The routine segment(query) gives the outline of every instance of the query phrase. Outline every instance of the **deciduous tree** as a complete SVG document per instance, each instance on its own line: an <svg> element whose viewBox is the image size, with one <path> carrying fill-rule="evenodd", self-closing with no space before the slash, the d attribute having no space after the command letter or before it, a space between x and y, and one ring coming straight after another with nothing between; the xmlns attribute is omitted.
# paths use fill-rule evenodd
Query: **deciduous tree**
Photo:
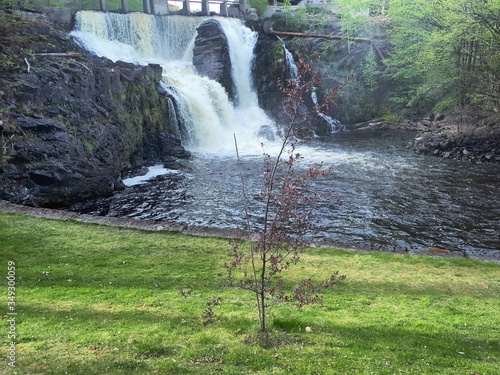
<svg viewBox="0 0 500 375"><path fill-rule="evenodd" d="M475 105L483 109L490 109L498 108L500 96L500 60L498 52L500 48L500 30L497 22L500 18L500 0L475 1L471 0L390 0L389 15L393 29L391 36L394 50L388 62L397 91L394 100L418 113L433 110L441 110L447 107Z"/></svg>
<svg viewBox="0 0 500 375"><path fill-rule="evenodd" d="M311 181L320 178L330 171L321 164L315 164L303 170L298 169L296 164L304 158L297 148L301 142L299 135L305 133L297 127L304 122L304 98L311 95L318 82L318 76L312 72L311 65L300 58L297 64L299 76L295 79L280 80L280 86L283 98L284 109L288 116L288 122L280 129L281 143L277 156L264 152L264 166L263 189L253 197L248 196L245 179L242 176L242 194L247 220L245 231L248 242L248 251L244 250L240 241L232 241L233 258L226 265L229 285L248 290L254 295L258 312L261 331L266 331L267 325L268 308L277 303L293 303L300 306L321 301L321 291L333 285L345 276L339 276L337 271L333 272L328 279L318 284L308 278L290 290L286 290L283 276L284 272L300 261L300 255L308 247L304 237L312 228L312 202L322 193L311 189ZM251 223L253 215L249 214L250 199L255 199L263 203L262 208L263 212L258 216L258 223ZM312 111L317 113L318 107Z"/></svg>

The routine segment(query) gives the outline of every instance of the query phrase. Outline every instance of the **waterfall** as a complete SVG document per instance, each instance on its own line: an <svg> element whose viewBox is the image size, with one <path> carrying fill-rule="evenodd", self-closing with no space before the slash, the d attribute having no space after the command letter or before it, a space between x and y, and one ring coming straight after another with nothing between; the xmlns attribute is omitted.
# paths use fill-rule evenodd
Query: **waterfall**
<svg viewBox="0 0 500 375"><path fill-rule="evenodd" d="M299 78L298 71L294 58L291 52L286 48L285 44L283 44L283 49L284 51L286 64L288 73L289 73L290 79L296 80Z"/></svg>
<svg viewBox="0 0 500 375"><path fill-rule="evenodd" d="M81 11L77 12L75 30L72 34L79 39L87 33L105 41L122 43L132 47L143 60L165 60L170 61L182 59L186 48L194 37L198 25L203 19L192 17L160 17L138 12L125 14L91 11ZM128 57L114 54L110 56L102 55L115 61L120 60L127 61ZM94 52L98 45L85 43L84 47Z"/></svg>
<svg viewBox="0 0 500 375"><path fill-rule="evenodd" d="M191 122L190 114L185 104L185 99L180 96L175 87L166 85L164 82L159 82L167 98L167 101L171 126L174 130L176 136L180 138L183 143L187 143L191 137L189 133L188 134L188 129L192 129L194 127L191 125L187 125Z"/></svg>
<svg viewBox="0 0 500 375"><path fill-rule="evenodd" d="M289 78L293 80L297 80L297 86L299 77L298 70L294 59L292 54L283 43L283 46L287 68L290 77ZM331 133L335 133L346 130L345 126L340 123L337 119L332 118L318 110L317 112L318 116L322 118L328 125ZM315 89L311 94L311 99L316 106L318 105L318 101Z"/></svg>
<svg viewBox="0 0 500 375"><path fill-rule="evenodd" d="M79 11L77 15L75 29L71 34L82 47L100 56L106 57L114 61L119 60L144 65L151 63L160 64L163 68L162 87L170 101L169 108L184 146L193 152L210 153L234 153L234 142L233 133L236 134L241 152L260 153L260 144L262 140L258 136L260 126L273 123L258 105L257 95L253 89L251 71L253 59L253 51L257 38L257 34L244 26L238 19L217 18L227 38L232 66L232 76L236 89L236 99L234 104L230 101L224 88L217 82L198 75L192 63L192 51L197 26L207 18L175 16L157 16L140 13L119 14L90 11Z"/></svg>
<svg viewBox="0 0 500 375"><path fill-rule="evenodd" d="M340 121L329 116L325 114L318 110L317 114L328 124L331 133L336 133L341 131L345 131L346 129L344 125L342 125ZM316 91L314 90L311 94L311 98L314 104L318 106L318 101Z"/></svg>

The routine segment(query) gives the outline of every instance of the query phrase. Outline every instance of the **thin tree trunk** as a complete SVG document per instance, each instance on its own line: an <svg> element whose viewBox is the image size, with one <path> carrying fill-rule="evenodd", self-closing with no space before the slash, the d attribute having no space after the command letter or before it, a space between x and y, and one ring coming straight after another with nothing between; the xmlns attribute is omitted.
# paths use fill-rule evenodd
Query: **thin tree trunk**
<svg viewBox="0 0 500 375"><path fill-rule="evenodd" d="M263 332L267 331L266 330L266 317L267 311L266 313L265 296L265 292L263 289L261 292L260 298L261 302L260 300L261 307L260 305L261 311L260 330Z"/></svg>

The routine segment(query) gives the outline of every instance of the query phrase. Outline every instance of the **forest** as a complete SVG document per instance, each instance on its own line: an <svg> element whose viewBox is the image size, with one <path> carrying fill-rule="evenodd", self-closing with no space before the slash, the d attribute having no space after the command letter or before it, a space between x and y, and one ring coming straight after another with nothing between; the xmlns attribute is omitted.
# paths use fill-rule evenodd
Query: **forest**
<svg viewBox="0 0 500 375"><path fill-rule="evenodd" d="M387 62L391 78L395 83L394 101L417 113L431 110L439 112L453 108L469 108L474 110L498 112L500 103L500 13L500 1L496 0L417 0L411 1L391 0L388 9L388 15L391 21L390 36L393 50Z"/></svg>

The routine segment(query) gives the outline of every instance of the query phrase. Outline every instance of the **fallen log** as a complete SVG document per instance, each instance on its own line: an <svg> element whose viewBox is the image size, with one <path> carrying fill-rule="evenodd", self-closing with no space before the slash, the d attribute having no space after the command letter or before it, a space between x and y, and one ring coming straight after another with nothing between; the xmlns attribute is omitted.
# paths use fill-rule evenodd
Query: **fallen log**
<svg viewBox="0 0 500 375"><path fill-rule="evenodd" d="M279 31L269 30L269 32L268 33L277 35L290 36L306 37L315 38L323 38L328 39L339 40L346 39L346 38L340 35L318 34L303 33L297 32L293 32ZM351 38L347 38L354 41L373 42L373 40L368 38L360 38L355 37Z"/></svg>
<svg viewBox="0 0 500 375"><path fill-rule="evenodd" d="M303 33L297 32L275 31L269 28L267 31L268 34L273 34L279 36L293 36L302 37L317 38L321 38L333 40L339 40L346 39L354 41L367 42L371 43L371 44L379 56L381 60L384 60L385 58L380 49L374 42L377 41L369 38L363 38L355 37L347 38L340 35L317 34Z"/></svg>
<svg viewBox="0 0 500 375"><path fill-rule="evenodd" d="M32 55L35 56L45 56L56 57L60 57L77 58L82 57L82 53L72 52L68 52L66 53L36 53Z"/></svg>

